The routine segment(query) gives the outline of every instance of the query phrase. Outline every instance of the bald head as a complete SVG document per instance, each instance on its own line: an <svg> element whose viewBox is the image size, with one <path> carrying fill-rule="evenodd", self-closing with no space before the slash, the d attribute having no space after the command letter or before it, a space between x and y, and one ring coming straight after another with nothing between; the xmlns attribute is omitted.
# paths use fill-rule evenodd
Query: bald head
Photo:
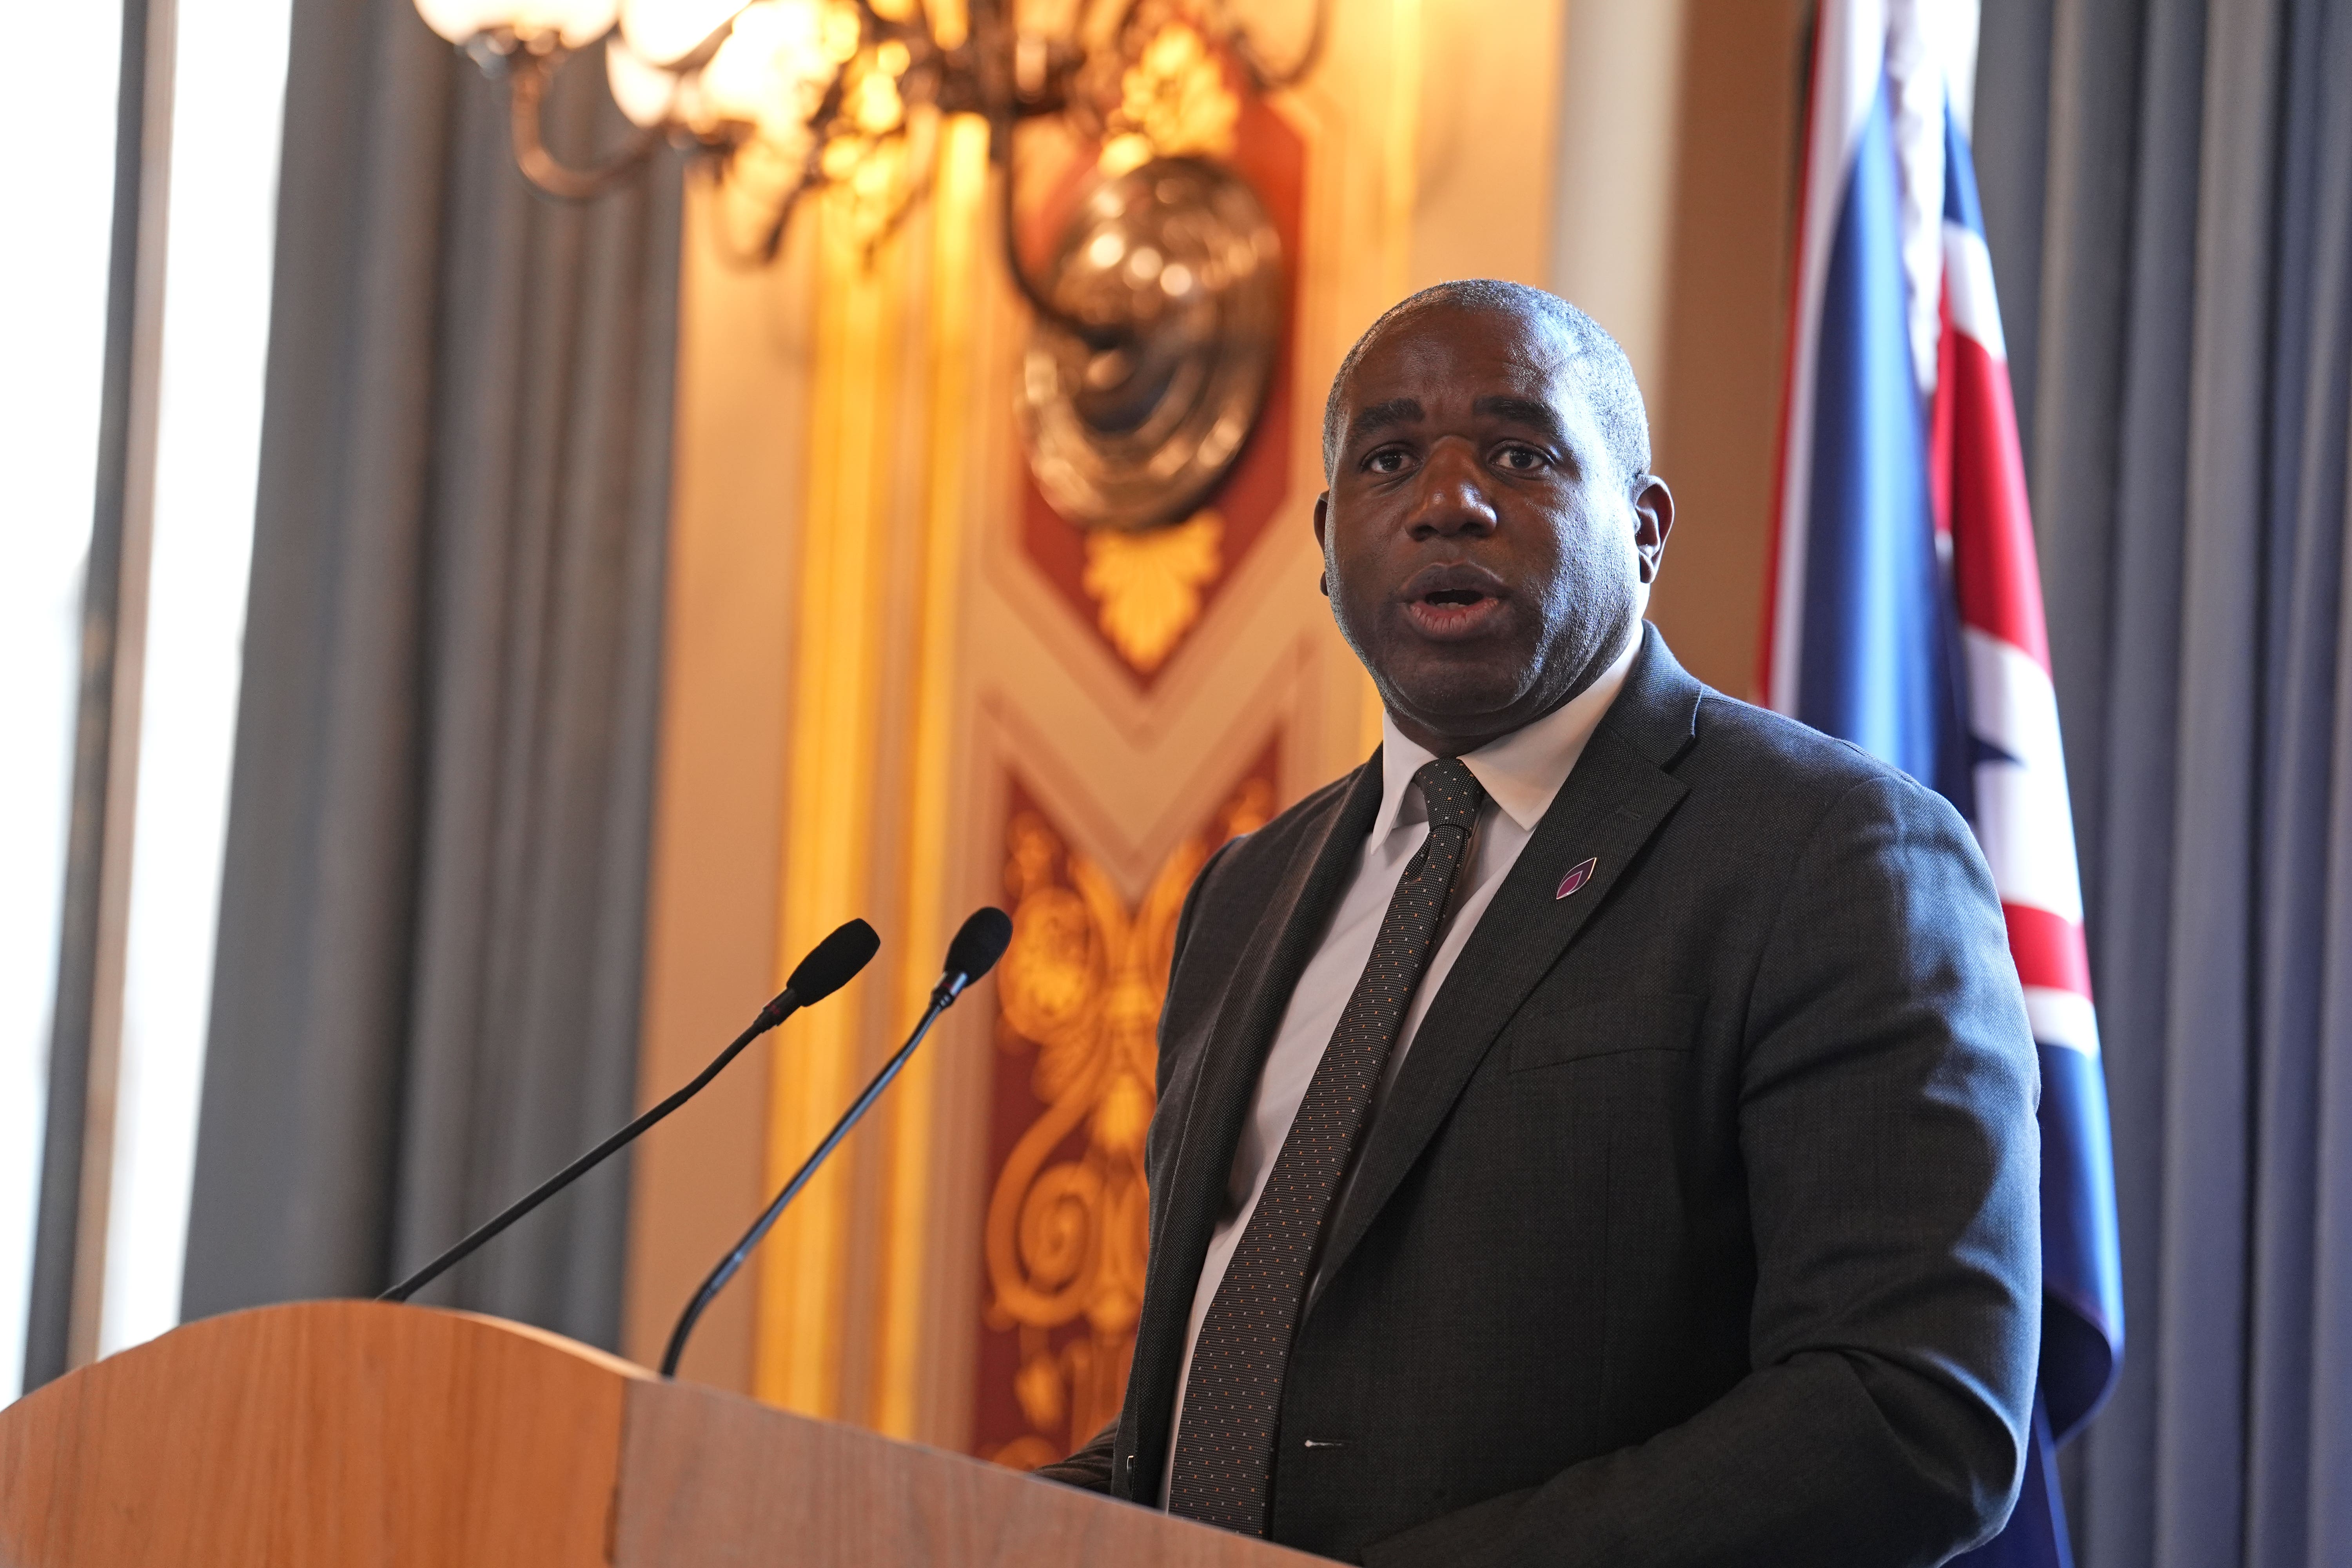
<svg viewBox="0 0 2352 1568"><path fill-rule="evenodd" d="M1589 315L1556 295L1523 284L1497 279L1466 279L1440 283L1415 293L1389 309L1359 338L1340 364L1327 398L1322 441L1327 483L1333 474L1344 438L1349 383L1369 347L1390 332L1409 327L1444 311L1492 312L1515 318L1553 338L1572 372L1571 379L1591 411L1605 450L1625 480L1647 472L1651 456L1645 405L1629 361L1618 342Z"/></svg>

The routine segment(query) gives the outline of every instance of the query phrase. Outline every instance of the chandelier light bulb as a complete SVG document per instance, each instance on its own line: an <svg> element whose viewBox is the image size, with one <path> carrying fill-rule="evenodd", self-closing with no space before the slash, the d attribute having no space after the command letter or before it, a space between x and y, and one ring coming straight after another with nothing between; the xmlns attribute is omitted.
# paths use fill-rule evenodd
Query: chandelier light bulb
<svg viewBox="0 0 2352 1568"><path fill-rule="evenodd" d="M462 47L478 35L493 29L509 20L510 7L504 0L416 0L416 7L424 22L439 37Z"/></svg>
<svg viewBox="0 0 2352 1568"><path fill-rule="evenodd" d="M743 0L623 0L619 6L619 26L630 49L641 61L656 68L671 66L687 57L747 8Z"/></svg>
<svg viewBox="0 0 2352 1568"><path fill-rule="evenodd" d="M415 0L419 15L434 32L455 44L464 45L478 36L504 27L525 41L552 37L565 48L579 48L595 41L613 27L619 0Z"/></svg>
<svg viewBox="0 0 2352 1568"><path fill-rule="evenodd" d="M617 106L634 124L649 129L659 127L679 118L680 83L677 75L646 62L629 47L624 34L616 31L605 42L608 86Z"/></svg>
<svg viewBox="0 0 2352 1568"><path fill-rule="evenodd" d="M527 17L537 25L539 31L554 31L566 49L579 49L593 43L613 30L617 16L618 0L541 0L537 3L521 8Z"/></svg>
<svg viewBox="0 0 2352 1568"><path fill-rule="evenodd" d="M700 76L699 108L715 119L757 125L766 139L788 145L805 137L805 127L835 75L836 65L824 47L819 6L814 0L759 0L737 16L732 32Z"/></svg>

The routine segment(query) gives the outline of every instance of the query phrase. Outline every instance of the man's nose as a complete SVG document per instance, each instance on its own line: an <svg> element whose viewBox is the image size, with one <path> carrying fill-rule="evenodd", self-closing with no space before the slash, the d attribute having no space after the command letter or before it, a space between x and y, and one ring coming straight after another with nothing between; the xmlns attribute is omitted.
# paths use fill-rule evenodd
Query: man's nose
<svg viewBox="0 0 2352 1568"><path fill-rule="evenodd" d="M1434 445L1423 468L1407 526L1412 538L1485 537L1494 531L1499 521L1483 483L1485 477L1467 442L1443 440Z"/></svg>

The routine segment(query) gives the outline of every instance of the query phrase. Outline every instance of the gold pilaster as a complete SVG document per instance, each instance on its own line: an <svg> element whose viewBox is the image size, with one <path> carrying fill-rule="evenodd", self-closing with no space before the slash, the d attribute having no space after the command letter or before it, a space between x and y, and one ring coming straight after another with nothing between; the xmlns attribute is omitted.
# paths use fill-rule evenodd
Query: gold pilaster
<svg viewBox="0 0 2352 1568"><path fill-rule="evenodd" d="M920 595L902 903L906 933L895 979L898 1014L910 1025L926 1005L956 911L947 909L958 616L973 436L975 295L985 284L975 264L976 249L992 228L984 200L989 180L987 123L976 116L958 116L942 127L933 209L929 362L930 381ZM930 1201L939 1084L936 1049L915 1056L893 1091L872 1425L900 1438L920 1436L925 1306L929 1298Z"/></svg>
<svg viewBox="0 0 2352 1568"><path fill-rule="evenodd" d="M808 470L788 752L778 960L780 976L835 924L867 907L876 801L888 533L888 466L899 458L890 405L902 295L900 246L887 242L869 255L860 235L853 192L835 188L811 204L819 233ZM755 1391L761 1398L814 1415L840 1416L851 1151L845 1151L811 1183L769 1239L761 1273ZM771 1187L780 1185L813 1150L856 1090L865 989L856 988L797 1020L775 1054L767 1163Z"/></svg>

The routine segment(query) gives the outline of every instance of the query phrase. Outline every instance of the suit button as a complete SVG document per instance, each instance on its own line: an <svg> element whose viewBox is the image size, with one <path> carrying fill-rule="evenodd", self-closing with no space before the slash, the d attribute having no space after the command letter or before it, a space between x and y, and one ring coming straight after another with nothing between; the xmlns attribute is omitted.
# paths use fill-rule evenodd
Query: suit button
<svg viewBox="0 0 2352 1568"><path fill-rule="evenodd" d="M1125 1459L1125 1468L1129 1475L1132 1476L1137 1470L1139 1463L1139 1456L1130 1453Z"/></svg>

